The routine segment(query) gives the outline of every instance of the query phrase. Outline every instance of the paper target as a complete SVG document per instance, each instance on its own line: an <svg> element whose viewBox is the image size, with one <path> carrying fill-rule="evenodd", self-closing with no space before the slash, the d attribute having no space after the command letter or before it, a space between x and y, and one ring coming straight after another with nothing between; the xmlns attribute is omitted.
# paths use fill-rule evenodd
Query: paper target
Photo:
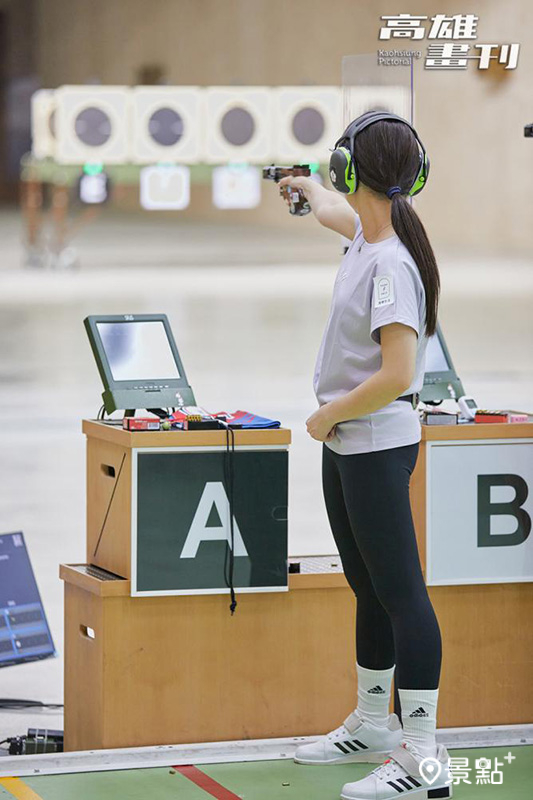
<svg viewBox="0 0 533 800"><path fill-rule="evenodd" d="M140 87L133 88L132 97L134 122L133 131L133 160L139 163L159 161L170 162L193 163L203 161L203 136L205 128L204 103L204 93L196 87Z"/></svg>
<svg viewBox="0 0 533 800"><path fill-rule="evenodd" d="M128 87L105 86L62 86L57 91L57 110L56 114L57 130L56 160L60 163L75 164L90 162L114 163L118 164L130 161L131 101L131 91Z"/></svg>
<svg viewBox="0 0 533 800"><path fill-rule="evenodd" d="M342 131L342 93L339 87L320 86L316 87L295 87L281 87L274 90L274 129L276 138L275 151L275 161L283 163L305 163L310 161L324 163L329 160L329 151Z"/></svg>
<svg viewBox="0 0 533 800"><path fill-rule="evenodd" d="M272 141L272 91L265 87L211 87L206 90L207 135L206 144L206 162L220 164L231 162L262 163L271 159L273 154Z"/></svg>

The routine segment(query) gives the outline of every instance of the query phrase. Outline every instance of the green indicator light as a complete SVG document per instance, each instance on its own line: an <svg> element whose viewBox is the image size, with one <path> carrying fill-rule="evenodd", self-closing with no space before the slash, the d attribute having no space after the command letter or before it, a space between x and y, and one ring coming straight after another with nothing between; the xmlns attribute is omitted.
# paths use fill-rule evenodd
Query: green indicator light
<svg viewBox="0 0 533 800"><path fill-rule="evenodd" d="M309 164L309 166L311 173L315 173L318 172L320 166L319 162L313 162Z"/></svg>
<svg viewBox="0 0 533 800"><path fill-rule="evenodd" d="M101 173L103 170L103 163L86 163L83 167L83 172L88 175L95 175Z"/></svg>

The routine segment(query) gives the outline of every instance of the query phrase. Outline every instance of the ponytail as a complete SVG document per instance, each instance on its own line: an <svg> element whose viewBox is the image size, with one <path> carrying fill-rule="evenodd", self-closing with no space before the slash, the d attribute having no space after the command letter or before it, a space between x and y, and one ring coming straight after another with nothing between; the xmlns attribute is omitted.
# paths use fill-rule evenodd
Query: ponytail
<svg viewBox="0 0 533 800"><path fill-rule="evenodd" d="M396 233L413 258L419 271L426 295L426 309L425 332L428 337L436 332L440 280L436 259L423 224L406 198L420 169L420 156L419 147L411 128L400 121L379 120L361 131L354 141L354 159L356 163L360 182L373 191L391 200L391 222Z"/></svg>
<svg viewBox="0 0 533 800"><path fill-rule="evenodd" d="M396 192L391 199L391 217L392 225L400 241L404 244L411 254L418 268L426 294L426 336L433 336L437 328L437 311L439 303L440 283L439 271L436 258L429 241L428 236L419 216L403 194Z"/></svg>
<svg viewBox="0 0 533 800"><path fill-rule="evenodd" d="M436 332L438 303L440 290L440 279L436 259L425 229L420 219L404 195L398 192L391 197L391 219L394 230L413 258L418 268L424 286L426 299L426 309L425 332L427 336L432 336Z"/></svg>

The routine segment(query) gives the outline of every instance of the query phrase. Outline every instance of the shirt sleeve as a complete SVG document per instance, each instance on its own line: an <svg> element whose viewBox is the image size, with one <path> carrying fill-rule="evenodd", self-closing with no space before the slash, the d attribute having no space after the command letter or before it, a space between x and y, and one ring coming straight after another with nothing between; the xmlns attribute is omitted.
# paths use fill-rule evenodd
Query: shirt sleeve
<svg viewBox="0 0 533 800"><path fill-rule="evenodd" d="M371 304L371 316L370 335L376 343L380 344L380 327L396 322L404 324L414 329L419 336L420 328L421 311L424 305L424 291L416 265L410 263L399 258L395 263L384 265L378 263L373 281Z"/></svg>

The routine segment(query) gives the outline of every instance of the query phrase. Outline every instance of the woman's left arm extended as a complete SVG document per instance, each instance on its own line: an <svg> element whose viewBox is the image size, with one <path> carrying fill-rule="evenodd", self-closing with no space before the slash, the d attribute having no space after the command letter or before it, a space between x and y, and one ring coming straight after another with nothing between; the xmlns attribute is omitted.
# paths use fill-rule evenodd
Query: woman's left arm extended
<svg viewBox="0 0 533 800"><path fill-rule="evenodd" d="M414 329L401 323L394 322L380 327L380 337L382 356L382 364L380 369L356 388L331 402L320 407L307 421L307 429L312 438L322 441L329 441L335 434L334 429L336 424L368 415L387 405L405 392L409 387L414 377L417 343L417 334Z"/></svg>

